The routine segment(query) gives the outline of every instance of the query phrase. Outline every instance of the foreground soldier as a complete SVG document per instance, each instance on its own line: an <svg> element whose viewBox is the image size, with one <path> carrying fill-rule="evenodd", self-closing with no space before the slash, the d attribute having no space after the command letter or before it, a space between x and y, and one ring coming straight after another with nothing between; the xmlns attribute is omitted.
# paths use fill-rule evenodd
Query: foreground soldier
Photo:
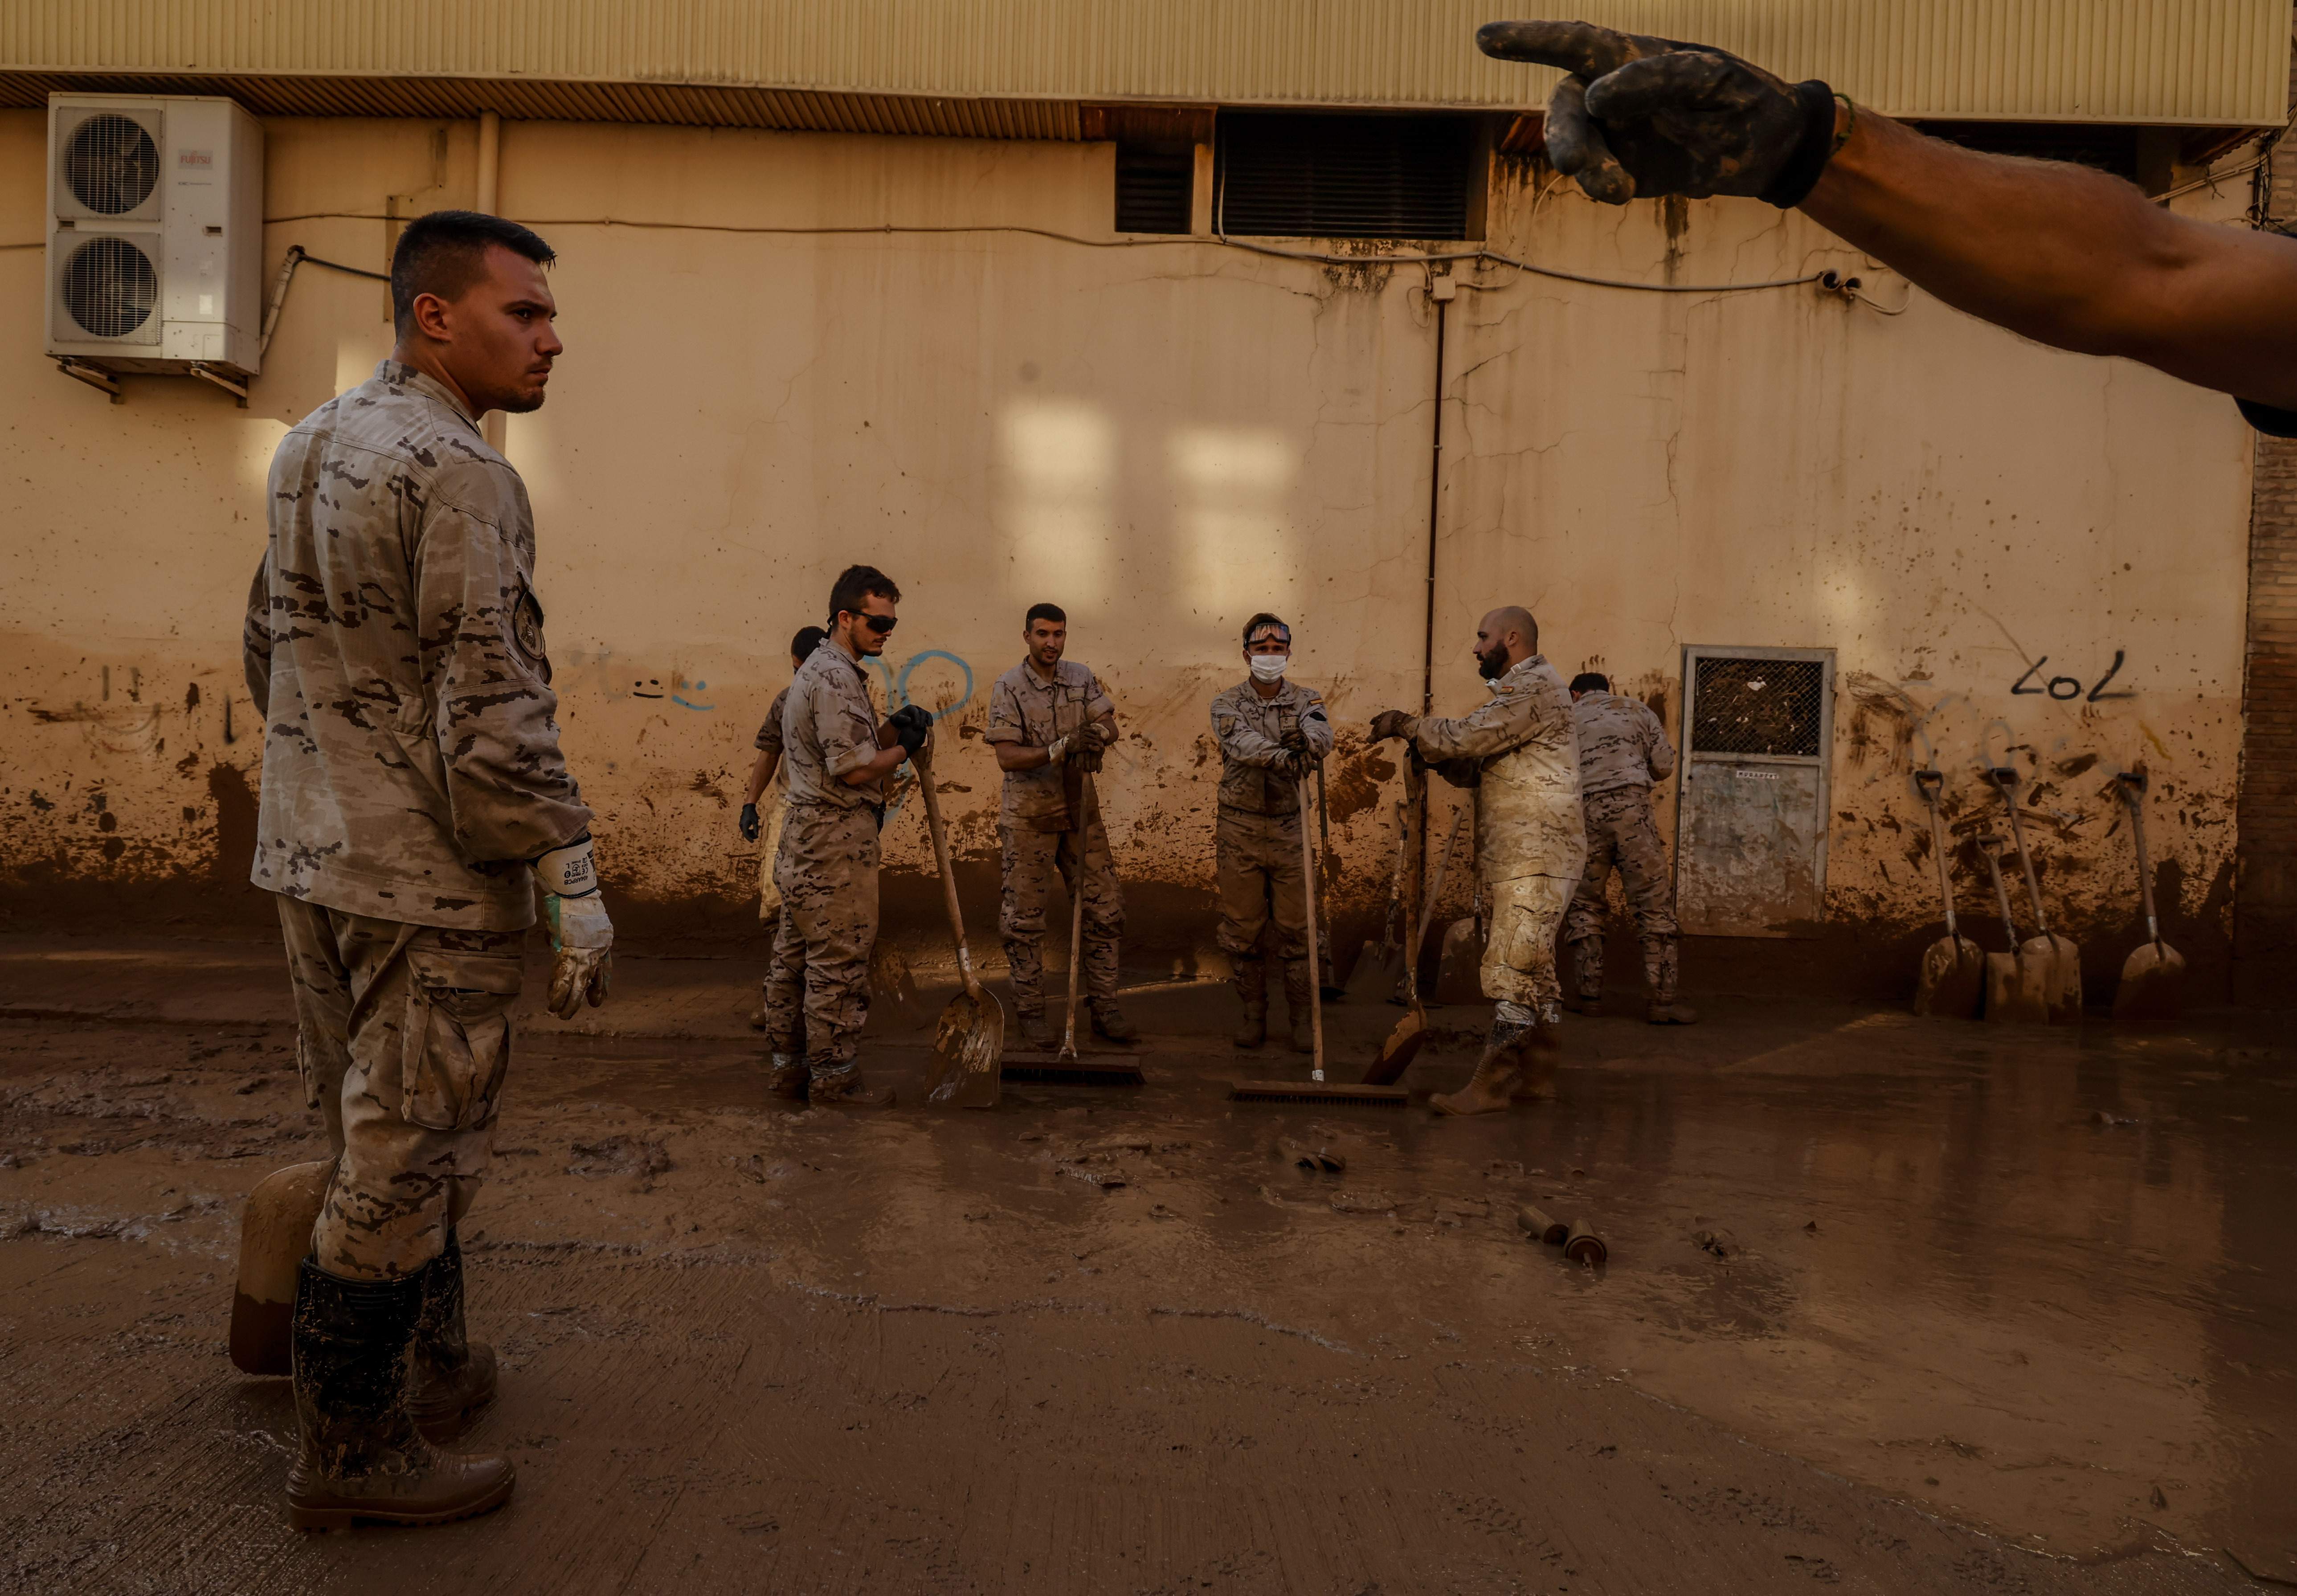
<svg viewBox="0 0 2297 1596"><path fill-rule="evenodd" d="M831 592L828 635L801 668L785 695L782 736L787 795L774 878L783 901L767 989L766 1029L770 1056L770 1090L786 1098L808 1098L816 1106L886 1107L894 1100L891 1089L868 1089L858 1069L858 1044L869 1008L869 970L878 927L879 834L885 816L884 779L925 743L932 717L920 707L904 707L881 724L871 703L861 659L881 655L895 623L900 588L876 567L854 564L841 573Z"/></svg>
<svg viewBox="0 0 2297 1596"><path fill-rule="evenodd" d="M740 835L747 843L762 843L760 848L760 918L762 924L778 927L783 912L782 897L773 879L786 807L787 780L780 770L783 753L782 721L790 690L786 687L773 700L753 741L757 754L746 786L737 823ZM789 646L794 675L828 635L823 627L807 626L795 632ZM751 1028L763 1030L765 1024L765 995L774 981L770 963L769 973L762 983L760 1003L750 1018ZM776 785L779 781L770 822L762 823L758 804L769 786Z"/></svg>
<svg viewBox="0 0 2297 1596"><path fill-rule="evenodd" d="M1544 1054L1549 1070L1559 1049L1559 993L1553 944L1567 901L1579 879L1586 851L1579 800L1579 769L1570 699L1560 676L1537 650L1537 625L1528 611L1511 606L1487 613L1478 627L1475 654L1494 696L1469 716L1445 720L1387 710L1372 721L1372 738L1406 738L1412 753L1456 786L1475 789L1477 857L1491 920L1481 974L1483 991L1497 1002L1493 1031L1471 1081L1458 1093L1436 1095L1431 1105L1443 1114L1467 1115L1504 1109L1520 1082L1532 1050Z"/></svg>
<svg viewBox="0 0 2297 1596"><path fill-rule="evenodd" d="M536 535L520 475L483 441L478 416L539 408L559 344L544 269L555 254L525 227L475 212L438 212L410 223L395 249L391 280L398 345L372 379L321 407L287 434L270 469L268 547L251 591L244 644L248 686L267 726L253 883L276 893L293 984L305 1092L324 1115L336 1162L298 1282L292 1320L293 1385L301 1441L287 1491L298 1526L444 1522L498 1506L515 1484L507 1458L439 1452L424 1434L449 1435L495 1391L495 1355L465 1341L457 1226L487 1169L539 878L556 951L549 1008L563 1019L605 996L612 934L592 863L589 811L562 760L533 570Z"/></svg>
<svg viewBox="0 0 2297 1596"><path fill-rule="evenodd" d="M1247 621L1242 637L1249 679L1218 695L1211 704L1211 721L1223 760L1215 819L1216 873L1221 914L1216 942L1231 958L1245 1016L1232 1040L1239 1048L1258 1048L1266 1039L1267 996L1262 937L1272 919L1276 954L1283 962L1291 1047L1301 1053L1313 1050L1312 1012L1317 997L1307 958L1307 905L1301 838L1300 789L1307 773L1329 753L1334 739L1320 694L1287 679L1292 634L1281 619L1263 612Z"/></svg>
<svg viewBox="0 0 2297 1596"><path fill-rule="evenodd" d="M1608 882L1615 865L1642 937L1648 1021L1655 1024L1695 1023L1696 1012L1677 1000L1679 936L1667 856L1650 808L1652 783L1673 773L1676 755L1657 715L1640 700L1614 694L1603 675L1586 671L1569 684L1577 733L1588 859L1566 917L1565 940L1574 953L1573 991L1564 1000L1576 1013L1601 1013L1604 920Z"/></svg>
<svg viewBox="0 0 2297 1596"><path fill-rule="evenodd" d="M985 736L1004 774L1000 818L1002 875L1000 925L1021 1034L1032 1048L1050 1049L1056 1041L1046 1022L1042 958L1047 900L1057 872L1071 891L1083 893L1083 973L1092 1031L1107 1041L1130 1044L1141 1036L1116 1004L1124 903L1100 813L1083 814L1083 777L1099 772L1105 750L1117 738L1112 700L1087 666L1065 661L1066 613L1052 604L1038 604L1025 616L1025 660L999 678L992 690Z"/></svg>

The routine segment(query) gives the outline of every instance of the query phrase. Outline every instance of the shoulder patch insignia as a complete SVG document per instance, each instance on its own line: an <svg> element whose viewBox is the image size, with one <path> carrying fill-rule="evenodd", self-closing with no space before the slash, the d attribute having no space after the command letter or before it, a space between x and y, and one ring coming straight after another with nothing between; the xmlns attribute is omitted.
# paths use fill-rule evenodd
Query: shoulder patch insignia
<svg viewBox="0 0 2297 1596"><path fill-rule="evenodd" d="M522 587L513 610L512 636L518 648L539 670L547 684L551 679L551 670L547 657L543 631L544 613L531 590Z"/></svg>

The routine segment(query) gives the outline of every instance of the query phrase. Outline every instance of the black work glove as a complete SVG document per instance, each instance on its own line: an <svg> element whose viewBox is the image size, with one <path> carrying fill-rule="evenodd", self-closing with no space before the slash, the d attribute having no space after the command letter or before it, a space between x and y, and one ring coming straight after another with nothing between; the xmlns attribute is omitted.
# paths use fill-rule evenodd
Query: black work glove
<svg viewBox="0 0 2297 1596"><path fill-rule="evenodd" d="M1548 156L1559 172L1574 177L1589 197L1615 206L1637 197L1737 195L1757 197L1784 210L1802 202L1834 151L1835 99L1829 85L1815 79L1791 86L1758 67L1717 47L1614 31L1583 22L1528 21L1486 23L1476 34L1479 50L1496 58L1558 66L1568 73L1551 96L1544 131Z"/></svg>
<svg viewBox="0 0 2297 1596"><path fill-rule="evenodd" d="M1094 740L1087 738L1069 755L1066 762L1073 769L1083 774L1098 774L1102 769L1105 754L1103 748Z"/></svg>
<svg viewBox="0 0 2297 1596"><path fill-rule="evenodd" d="M748 842L757 842L762 835L761 819L757 806L753 803L745 803L741 808L738 824L741 835Z"/></svg>
<svg viewBox="0 0 2297 1596"><path fill-rule="evenodd" d="M1279 739L1280 745L1288 751L1297 755L1306 755L1310 746L1305 732L1297 725L1285 729Z"/></svg>
<svg viewBox="0 0 2297 1596"><path fill-rule="evenodd" d="M1407 712L1397 710L1387 710L1377 714L1371 722L1370 737L1375 742L1405 736L1407 728L1414 718Z"/></svg>
<svg viewBox="0 0 2297 1596"><path fill-rule="evenodd" d="M933 716L920 706L912 704L896 711L889 718L888 723L895 731L897 740L907 753L914 755L926 743L933 722Z"/></svg>

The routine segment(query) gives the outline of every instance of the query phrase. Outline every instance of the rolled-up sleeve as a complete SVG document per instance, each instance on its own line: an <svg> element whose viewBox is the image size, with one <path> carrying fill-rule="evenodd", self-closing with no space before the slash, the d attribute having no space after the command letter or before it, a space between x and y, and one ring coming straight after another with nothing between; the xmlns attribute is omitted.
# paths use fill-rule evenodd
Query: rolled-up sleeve
<svg viewBox="0 0 2297 1596"><path fill-rule="evenodd" d="M426 683L437 706L435 725L457 842L475 859L487 861L527 860L574 841L589 831L591 817L562 757L539 605L531 590L521 551L532 546L523 498L506 468L475 461L440 473L422 519L415 555L417 637Z"/></svg>
<svg viewBox="0 0 2297 1596"><path fill-rule="evenodd" d="M1007 683L1001 678L992 688L984 740L989 744L1025 742L1025 720L1017 699Z"/></svg>
<svg viewBox="0 0 2297 1596"><path fill-rule="evenodd" d="M877 727L865 695L860 697L858 682L852 693L840 691L836 684L823 677L813 685L812 720L819 743L825 772L836 780L869 763L880 751L877 737Z"/></svg>

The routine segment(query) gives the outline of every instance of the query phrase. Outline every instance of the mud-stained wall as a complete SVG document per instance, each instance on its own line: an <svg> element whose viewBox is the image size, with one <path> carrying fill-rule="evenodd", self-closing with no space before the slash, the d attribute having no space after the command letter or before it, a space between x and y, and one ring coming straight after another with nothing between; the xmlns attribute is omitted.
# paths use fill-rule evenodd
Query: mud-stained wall
<svg viewBox="0 0 2297 1596"><path fill-rule="evenodd" d="M545 410L509 421L508 450L532 488L565 743L598 813L602 860L626 918L654 937L740 931L756 867L732 826L756 721L787 671L783 648L849 559L878 563L907 589L885 686L948 713L943 765L971 901L988 918L997 774L977 735L991 680L1017 658L1019 613L1039 597L1069 607L1073 651L1116 690L1128 731L1101 781L1141 945L1186 967L1208 939L1213 756L1204 704L1238 675L1236 629L1262 606L1295 620L1299 678L1324 687L1344 721L1418 697L1436 350L1421 269L1337 270L1183 242L1099 250L1014 232L811 234L773 229L1019 226L1109 239L1109 147L517 123L505 129L501 203L555 243L566 352ZM1434 673L1440 708L1475 701L1468 636L1487 604L1530 603L1562 670L1601 667L1677 718L1684 643L1828 646L1839 651L1828 944L1889 951L1937 913L1912 756L1945 766L1967 911L1984 909L1967 839L1990 823L1975 767L2010 759L2039 777L2029 813L2053 901L2087 934L2128 938L2135 881L2108 777L2141 764L2153 775L2160 880L2191 954L2223 949L2237 748L2249 441L2229 403L2133 366L2045 352L1935 305L1799 219L1741 202L1602 210L1562 191L1535 197L1527 166L1494 175L1493 246L1573 270L1686 284L1857 270L1873 305L1806 287L1740 295L1628 293L1485 268L1449 310ZM369 370L389 346L380 284L304 268L248 409L190 381L129 378L125 406L54 374L39 358L42 256L0 250L1 475L0 858L11 923L266 914L242 885L261 746L236 664L243 598L262 543L264 466L286 425ZM269 122L267 247L378 266L391 214L470 202L470 129L425 122ZM1346 906L1365 915L1386 891L1394 770L1345 732L1331 815ZM43 119L0 115L0 243L39 238ZM911 802L889 825L895 914L930 937L924 831Z"/></svg>

